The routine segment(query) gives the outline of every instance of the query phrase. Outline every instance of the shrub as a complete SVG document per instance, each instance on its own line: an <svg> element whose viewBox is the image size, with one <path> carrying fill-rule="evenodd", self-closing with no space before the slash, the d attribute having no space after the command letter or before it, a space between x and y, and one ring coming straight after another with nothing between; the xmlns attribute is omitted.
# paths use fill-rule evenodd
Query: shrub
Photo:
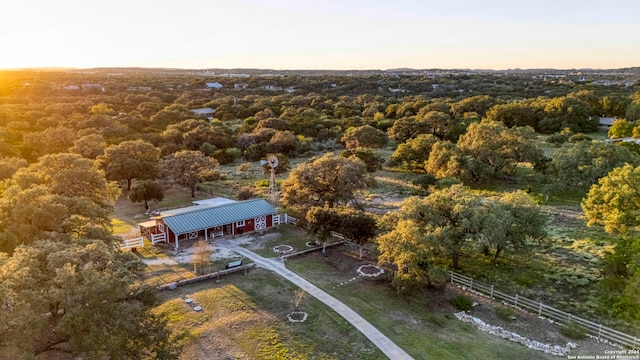
<svg viewBox="0 0 640 360"><path fill-rule="evenodd" d="M510 307L506 306L502 306L495 309L495 312L498 317L506 321L512 321L516 319L515 315L515 311Z"/></svg>
<svg viewBox="0 0 640 360"><path fill-rule="evenodd" d="M451 299L452 306L453 305L456 309L463 311L468 311L472 309L473 307L473 301L463 295L458 295Z"/></svg>
<svg viewBox="0 0 640 360"><path fill-rule="evenodd" d="M580 340L586 338L587 330L581 326L574 321L570 320L564 323L560 328L561 333L569 338L576 340Z"/></svg>
<svg viewBox="0 0 640 360"><path fill-rule="evenodd" d="M245 187L238 189L237 196L238 200L247 200L252 198L256 195L255 194L252 189Z"/></svg>

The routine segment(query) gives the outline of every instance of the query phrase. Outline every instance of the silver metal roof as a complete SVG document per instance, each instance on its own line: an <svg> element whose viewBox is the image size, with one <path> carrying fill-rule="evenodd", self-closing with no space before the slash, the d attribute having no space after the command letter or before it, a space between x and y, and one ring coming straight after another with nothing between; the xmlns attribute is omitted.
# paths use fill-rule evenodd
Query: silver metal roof
<svg viewBox="0 0 640 360"><path fill-rule="evenodd" d="M244 220L272 214L277 214L277 210L264 199L254 199L215 206L198 205L186 208L180 213L162 217L165 224L176 234L182 234L206 229L233 223Z"/></svg>

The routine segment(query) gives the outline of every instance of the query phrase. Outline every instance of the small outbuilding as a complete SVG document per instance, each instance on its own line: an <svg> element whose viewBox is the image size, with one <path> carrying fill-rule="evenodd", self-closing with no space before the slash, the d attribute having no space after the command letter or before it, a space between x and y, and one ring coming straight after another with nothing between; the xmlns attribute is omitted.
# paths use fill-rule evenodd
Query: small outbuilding
<svg viewBox="0 0 640 360"><path fill-rule="evenodd" d="M280 216L275 208L264 199L255 199L243 201L221 201L217 197L214 201L201 201L199 205L159 212L148 221L138 224L142 235L154 243L161 242L168 242L178 249L180 242L199 239L212 240L220 237L238 235L267 229L280 224Z"/></svg>

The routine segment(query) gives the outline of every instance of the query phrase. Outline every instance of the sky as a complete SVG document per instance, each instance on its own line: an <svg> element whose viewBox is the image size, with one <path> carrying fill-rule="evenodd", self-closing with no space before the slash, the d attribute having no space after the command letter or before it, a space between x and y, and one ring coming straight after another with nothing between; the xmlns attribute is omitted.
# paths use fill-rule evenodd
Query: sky
<svg viewBox="0 0 640 360"><path fill-rule="evenodd" d="M410 68L478 69L549 68L563 69L596 68L602 69L640 66L640 0L364 0L93 0L0 0L0 68L57 67L159 67L197 69L220 68L253 68L283 70L320 69L355 70Z"/></svg>

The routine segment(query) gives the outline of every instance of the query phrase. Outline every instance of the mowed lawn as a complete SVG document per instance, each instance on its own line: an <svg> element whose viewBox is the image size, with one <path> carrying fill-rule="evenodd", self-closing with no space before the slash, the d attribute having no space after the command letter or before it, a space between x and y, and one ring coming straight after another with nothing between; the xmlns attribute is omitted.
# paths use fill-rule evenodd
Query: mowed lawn
<svg viewBox="0 0 640 360"><path fill-rule="evenodd" d="M297 288L275 274L262 269L253 269L246 276L241 273L223 277L219 282L211 280L159 293L165 301L155 311L166 313L170 320L170 326L175 330L188 332L181 359L369 359L385 359L384 355L364 336L337 314L320 302L306 295L297 309L308 313L307 321L300 323L288 322L287 314L295 310L294 301ZM193 306L201 306L203 311L195 312ZM191 306L184 301L188 298L193 300Z"/></svg>
<svg viewBox="0 0 640 360"><path fill-rule="evenodd" d="M388 279L369 279L359 278L352 280L356 273L356 268L365 262L341 254L339 250L332 250L327 257L317 254L288 259L287 267L304 277L346 304L366 319L415 359L557 359L556 357L539 352L480 331L471 325L460 321L452 314L456 311L440 296L432 295L425 291L413 296L399 296L391 287Z"/></svg>

